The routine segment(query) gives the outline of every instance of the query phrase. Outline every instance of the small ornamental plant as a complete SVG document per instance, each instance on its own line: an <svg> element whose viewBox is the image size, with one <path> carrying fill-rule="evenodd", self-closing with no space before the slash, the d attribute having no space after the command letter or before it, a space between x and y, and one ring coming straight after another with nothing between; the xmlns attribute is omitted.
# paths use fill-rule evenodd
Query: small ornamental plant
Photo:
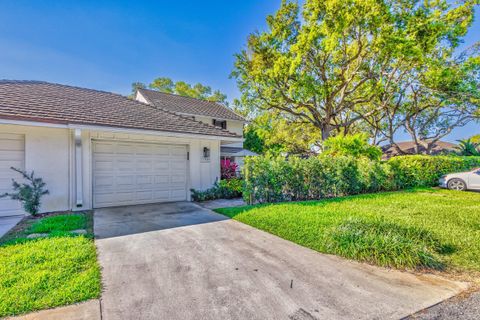
<svg viewBox="0 0 480 320"><path fill-rule="evenodd" d="M25 183L20 183L12 179L13 192L8 192L0 195L0 198L9 197L14 200L19 200L22 204L24 210L34 216L38 214L41 203L41 197L44 195L49 194L49 191L45 188L46 184L42 178L35 177L34 172L28 173L25 171L12 167L11 169L21 174L26 181Z"/></svg>
<svg viewBox="0 0 480 320"><path fill-rule="evenodd" d="M236 173L238 168L238 164L227 159L228 160L222 160L221 163L221 179L231 179L236 178Z"/></svg>

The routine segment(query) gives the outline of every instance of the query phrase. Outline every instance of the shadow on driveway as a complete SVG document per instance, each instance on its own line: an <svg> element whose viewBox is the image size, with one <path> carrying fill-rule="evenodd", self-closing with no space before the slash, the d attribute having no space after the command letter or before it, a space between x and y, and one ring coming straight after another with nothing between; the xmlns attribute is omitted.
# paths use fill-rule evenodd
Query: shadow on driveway
<svg viewBox="0 0 480 320"><path fill-rule="evenodd" d="M176 202L172 203L152 204L115 207L96 209L94 215L94 231L96 239L101 239L154 231L207 223L227 220L228 218L210 211L190 202Z"/></svg>

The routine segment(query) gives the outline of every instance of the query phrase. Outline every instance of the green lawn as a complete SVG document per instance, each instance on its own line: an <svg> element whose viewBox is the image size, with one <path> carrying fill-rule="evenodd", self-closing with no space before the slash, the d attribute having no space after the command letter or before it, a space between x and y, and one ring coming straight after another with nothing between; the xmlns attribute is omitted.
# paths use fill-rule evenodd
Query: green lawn
<svg viewBox="0 0 480 320"><path fill-rule="evenodd" d="M0 316L15 315L37 310L69 304L99 297L101 289L100 280L100 270L96 256L96 249L93 241L91 213L58 215L37 219L27 219L23 221L15 229L0 240ZM32 233L49 233L46 238L28 239L27 235ZM87 235L76 235L69 232L76 229L87 229Z"/></svg>
<svg viewBox="0 0 480 320"><path fill-rule="evenodd" d="M404 269L423 268L453 271L480 271L480 193L430 189L362 195L308 202L296 202L217 209L216 211L237 220L320 252L334 254L348 258L384 266Z"/></svg>

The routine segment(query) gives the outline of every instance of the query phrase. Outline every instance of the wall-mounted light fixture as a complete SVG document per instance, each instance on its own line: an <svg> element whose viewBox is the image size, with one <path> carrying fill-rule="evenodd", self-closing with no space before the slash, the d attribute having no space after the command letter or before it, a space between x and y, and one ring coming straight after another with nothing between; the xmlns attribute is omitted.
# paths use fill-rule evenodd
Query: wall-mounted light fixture
<svg viewBox="0 0 480 320"><path fill-rule="evenodd" d="M206 147L204 147L203 150L203 156L204 160L209 160L210 158L210 148Z"/></svg>

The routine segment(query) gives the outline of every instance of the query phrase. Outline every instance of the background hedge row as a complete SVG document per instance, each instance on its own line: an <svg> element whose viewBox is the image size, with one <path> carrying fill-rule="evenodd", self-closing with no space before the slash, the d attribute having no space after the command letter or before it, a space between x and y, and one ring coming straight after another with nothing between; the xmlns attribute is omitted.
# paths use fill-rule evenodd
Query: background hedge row
<svg viewBox="0 0 480 320"><path fill-rule="evenodd" d="M246 159L244 171L244 188L243 193L245 200L253 202L273 202L303 200L311 200L362 193L396 190L406 188L436 186L440 177L447 173L465 171L480 166L480 157L434 156L415 155L395 157L387 161L377 161L361 157L341 156L321 156L304 159L293 157L286 159L282 157L250 157Z"/></svg>

